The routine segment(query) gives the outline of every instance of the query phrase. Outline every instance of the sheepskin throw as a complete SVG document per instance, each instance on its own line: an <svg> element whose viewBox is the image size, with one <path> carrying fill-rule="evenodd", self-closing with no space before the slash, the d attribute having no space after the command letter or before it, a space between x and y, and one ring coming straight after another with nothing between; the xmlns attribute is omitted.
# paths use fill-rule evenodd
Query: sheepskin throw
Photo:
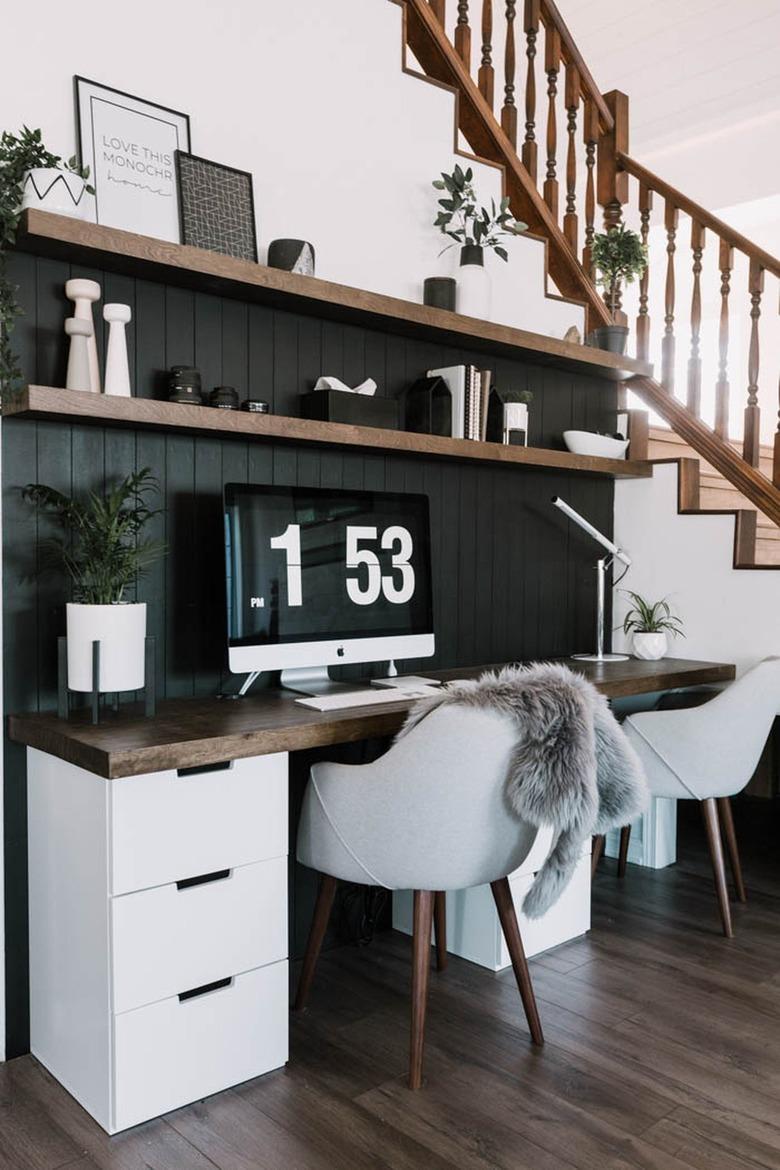
<svg viewBox="0 0 780 1170"><path fill-rule="evenodd" d="M519 818L538 827L552 825L555 833L552 849L524 899L523 910L531 918L541 917L555 902L572 877L585 839L631 822L646 806L648 795L642 765L612 713L604 696L582 675L557 663L541 663L523 667L508 667L475 679L456 682L414 705L398 737L404 735L434 709L446 703L491 709L514 719L518 733L507 776L507 797Z"/></svg>

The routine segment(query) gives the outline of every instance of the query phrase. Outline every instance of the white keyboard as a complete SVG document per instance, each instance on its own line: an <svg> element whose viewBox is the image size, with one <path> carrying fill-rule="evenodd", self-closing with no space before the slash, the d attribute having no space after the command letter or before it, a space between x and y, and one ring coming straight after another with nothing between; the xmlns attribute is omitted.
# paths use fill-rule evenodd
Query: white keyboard
<svg viewBox="0 0 780 1170"><path fill-rule="evenodd" d="M441 693L441 688L437 686L422 685L414 688L409 687L381 690L367 688L352 692L338 692L331 694L295 699L296 703L322 712L361 707L375 706L412 701L421 698Z"/></svg>

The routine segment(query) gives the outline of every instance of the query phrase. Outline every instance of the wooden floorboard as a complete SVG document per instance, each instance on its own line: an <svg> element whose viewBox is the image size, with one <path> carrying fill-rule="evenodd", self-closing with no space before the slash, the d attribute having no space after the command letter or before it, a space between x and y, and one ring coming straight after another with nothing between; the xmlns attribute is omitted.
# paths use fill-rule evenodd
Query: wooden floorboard
<svg viewBox="0 0 780 1170"><path fill-rule="evenodd" d="M511 971L494 975L453 957L445 973L432 973L425 1087L413 1094L405 1086L408 1033L409 939L384 933L369 947L335 949L322 958L307 1012L293 1018L289 1067L110 1139L31 1056L0 1066L0 1170L367 1170L780 1170L780 867L777 860L778 814L767 803L744 803L735 809L750 902L735 907L736 939L722 938L699 823L685 811L679 864L656 873L630 865L625 881L617 882L614 861L603 860L595 881L592 933L530 962L547 1041L543 1051L532 1048Z"/></svg>

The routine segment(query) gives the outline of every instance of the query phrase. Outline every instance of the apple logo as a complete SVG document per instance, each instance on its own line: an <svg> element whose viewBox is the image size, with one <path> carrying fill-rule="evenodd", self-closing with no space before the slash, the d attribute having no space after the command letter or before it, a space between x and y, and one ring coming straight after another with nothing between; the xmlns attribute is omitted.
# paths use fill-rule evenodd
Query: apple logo
<svg viewBox="0 0 780 1170"><path fill-rule="evenodd" d="M337 649L337 656L339 657L343 657L345 652L343 646L339 646Z"/></svg>

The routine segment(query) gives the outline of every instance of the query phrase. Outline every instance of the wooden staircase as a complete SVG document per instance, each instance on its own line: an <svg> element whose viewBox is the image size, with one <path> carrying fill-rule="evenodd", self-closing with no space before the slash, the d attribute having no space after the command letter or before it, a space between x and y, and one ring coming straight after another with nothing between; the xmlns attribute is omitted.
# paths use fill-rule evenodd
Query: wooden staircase
<svg viewBox="0 0 780 1170"><path fill-rule="evenodd" d="M649 282L663 287L663 317L660 340L660 380L638 376L627 384L675 433L663 449L668 457L680 459L681 505L687 511L736 511L735 567L775 567L780 543L780 414L772 446L760 445L760 332L766 305L776 305L780 262L629 156L629 101L624 93L601 94L553 0L459 1L447 11L447 0L393 0L404 7L404 68L418 72L406 57L407 48L427 78L455 92L455 142L481 160L501 167L512 213L547 242L547 270L561 294L584 303L589 329L612 319L595 285L590 256L599 207L605 231L625 221L648 242L654 211L659 214L666 242L663 272L646 271L639 285L636 318L631 323L619 304L615 319L632 328L636 356L649 360L652 348ZM707 267L703 261L708 241L717 261L719 317L714 426L702 420L702 306ZM736 442L729 437L730 369L737 365L729 348L734 322L741 312L745 319L747 374L743 440ZM685 250L689 249L690 303L681 314L676 292ZM685 342L685 386L674 384ZM766 296L767 280L774 282L773 297Z"/></svg>

